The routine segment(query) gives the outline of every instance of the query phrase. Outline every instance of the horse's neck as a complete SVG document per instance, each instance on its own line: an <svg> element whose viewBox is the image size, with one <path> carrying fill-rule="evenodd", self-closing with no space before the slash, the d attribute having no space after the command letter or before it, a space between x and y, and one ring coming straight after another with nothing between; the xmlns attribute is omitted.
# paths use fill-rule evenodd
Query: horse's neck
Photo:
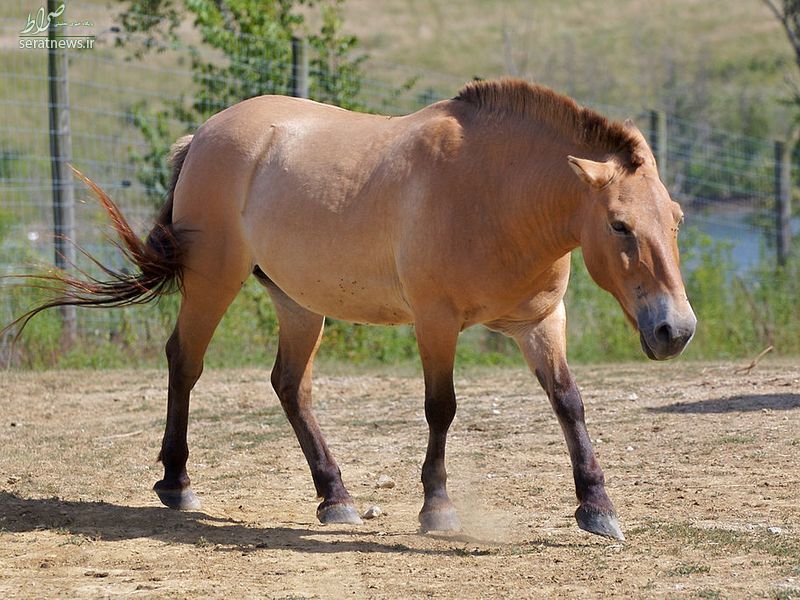
<svg viewBox="0 0 800 600"><path fill-rule="evenodd" d="M586 187L569 168L566 156L571 152L562 147L544 148L540 149L542 158L531 168L516 167L512 177L520 179L513 185L518 191L513 202L511 219L518 224L511 227L519 228L517 236L528 241L536 255L557 259L580 245L580 234L585 211Z"/></svg>

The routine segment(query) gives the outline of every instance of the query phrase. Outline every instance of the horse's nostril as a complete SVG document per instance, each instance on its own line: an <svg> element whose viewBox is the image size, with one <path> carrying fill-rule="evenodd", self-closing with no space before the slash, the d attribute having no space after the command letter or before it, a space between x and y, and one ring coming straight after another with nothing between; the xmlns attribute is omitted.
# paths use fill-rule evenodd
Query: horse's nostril
<svg viewBox="0 0 800 600"><path fill-rule="evenodd" d="M664 345L668 345L672 343L674 338L673 330L670 324L665 322L656 327L654 334L656 339L660 344Z"/></svg>

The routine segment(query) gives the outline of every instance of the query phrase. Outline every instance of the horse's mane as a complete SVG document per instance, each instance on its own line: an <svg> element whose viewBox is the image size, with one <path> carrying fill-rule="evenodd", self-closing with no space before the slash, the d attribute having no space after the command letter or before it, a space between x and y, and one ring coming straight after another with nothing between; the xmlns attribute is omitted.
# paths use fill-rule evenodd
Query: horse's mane
<svg viewBox="0 0 800 600"><path fill-rule="evenodd" d="M627 162L629 166L634 168L645 162L641 139L621 123L610 120L595 111L581 106L569 97L559 94L544 86L527 82L521 79L505 78L496 80L481 80L468 83L459 92L455 99L469 103L481 111L527 117L543 122L561 131L580 145L593 149L599 147L609 153L617 154Z"/></svg>

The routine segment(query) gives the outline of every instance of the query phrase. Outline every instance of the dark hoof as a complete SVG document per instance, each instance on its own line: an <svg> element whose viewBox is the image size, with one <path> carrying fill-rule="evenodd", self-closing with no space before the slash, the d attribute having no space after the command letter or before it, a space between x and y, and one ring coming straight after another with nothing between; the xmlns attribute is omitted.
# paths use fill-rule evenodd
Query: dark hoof
<svg viewBox="0 0 800 600"><path fill-rule="evenodd" d="M196 494L189 488L181 489L160 489L156 483L154 490L163 504L171 509L184 510L196 510L200 509L201 505L200 501Z"/></svg>
<svg viewBox="0 0 800 600"><path fill-rule="evenodd" d="M459 531L461 528L460 520L454 508L442 508L444 509L431 510L419 513L419 517L420 527L423 532L440 531Z"/></svg>
<svg viewBox="0 0 800 600"><path fill-rule="evenodd" d="M364 524L355 508L352 504L333 504L327 506L318 508L317 513L318 520L323 524L353 524L357 525Z"/></svg>
<svg viewBox="0 0 800 600"><path fill-rule="evenodd" d="M580 528L588 532L602 536L624 541L625 538L620 528L618 520L615 514L611 512L602 511L592 507L587 507L582 505L575 511L575 517Z"/></svg>

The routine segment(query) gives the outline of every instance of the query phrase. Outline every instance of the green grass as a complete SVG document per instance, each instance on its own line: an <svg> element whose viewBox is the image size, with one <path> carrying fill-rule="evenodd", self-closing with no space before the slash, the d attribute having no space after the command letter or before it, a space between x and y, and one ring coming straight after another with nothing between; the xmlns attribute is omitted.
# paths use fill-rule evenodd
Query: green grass
<svg viewBox="0 0 800 600"><path fill-rule="evenodd" d="M669 576L686 576L709 573L711 568L706 565L690 564L681 564L672 569L668 573Z"/></svg>
<svg viewBox="0 0 800 600"><path fill-rule="evenodd" d="M723 444L749 444L755 442L756 438L752 436L728 435L720 438L716 443Z"/></svg>

